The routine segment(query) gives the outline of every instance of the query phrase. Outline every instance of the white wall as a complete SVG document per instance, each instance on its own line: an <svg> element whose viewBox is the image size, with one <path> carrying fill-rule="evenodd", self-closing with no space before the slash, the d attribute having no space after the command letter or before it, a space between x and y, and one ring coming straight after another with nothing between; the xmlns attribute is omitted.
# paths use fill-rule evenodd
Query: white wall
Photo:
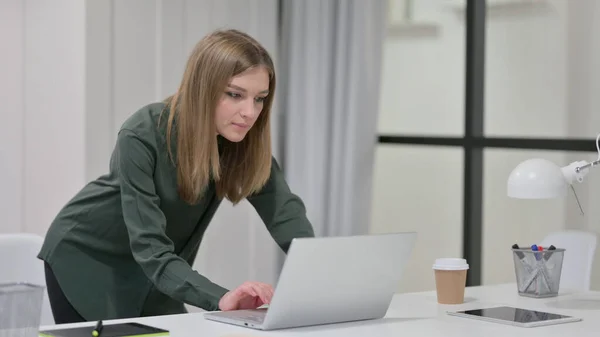
<svg viewBox="0 0 600 337"><path fill-rule="evenodd" d="M3 69L0 84L1 99L8 105L2 112L2 165L0 201L3 217L2 231L43 233L56 211L84 182L84 147L85 143L84 122L84 65L85 3L78 1L10 1L0 3L2 41L6 50L0 63Z"/></svg>
<svg viewBox="0 0 600 337"><path fill-rule="evenodd" d="M493 5L488 11L486 41L485 126L486 136L518 137L593 138L600 132L600 101L595 94L600 83L595 75L600 69L600 25L593 20L600 15L600 4L596 1L539 0L532 3ZM385 48L383 72L379 132L439 136L461 136L464 131L464 54L465 42L464 1L414 0L413 22L388 37ZM462 220L462 151L453 148L379 145L375 166L372 232L417 230L420 238L400 291L430 290L434 286L430 267L435 257L461 254ZM521 161L531 157L544 157L564 166L574 160L593 160L598 156L593 153L570 153L558 151L521 151L489 148L484 154L483 283L514 282L514 272L509 247L516 242L527 245L539 242L550 231L568 228L585 229L600 233L600 214L597 206L600 202L600 172L591 172L585 184L576 187L587 214L580 217L573 195L564 200L526 202L506 198L506 180L511 170ZM398 21L402 16L403 0L390 0L394 4L391 19ZM600 290L600 254L597 254L592 286Z"/></svg>
<svg viewBox="0 0 600 337"><path fill-rule="evenodd" d="M0 232L14 232L23 231L44 234L56 213L86 182L106 172L118 129L125 119L143 105L162 99L177 89L186 59L194 44L206 34L217 28L239 28L255 36L271 53L276 63L277 0L250 0L245 2L216 0L131 0L127 1L85 0L59 0L50 2L38 0L11 0L0 2L0 32L5 49L1 57L0 96L6 108L1 111L0 135L2 164L0 175L0 201L3 217ZM225 287L233 287L247 279L274 282L277 275L277 256L281 254L252 207L246 202L235 208L225 202L218 212L206 235L194 267Z"/></svg>
<svg viewBox="0 0 600 337"><path fill-rule="evenodd" d="M0 155L0 212L3 216L2 229L6 232L21 231L23 215L22 209L23 199L23 171L24 125L23 121L24 99L23 93L24 77L24 35L23 14L24 6L21 0L7 0L2 3L0 13L0 39L5 46L0 65L0 100L4 103L4 107L0 111Z"/></svg>

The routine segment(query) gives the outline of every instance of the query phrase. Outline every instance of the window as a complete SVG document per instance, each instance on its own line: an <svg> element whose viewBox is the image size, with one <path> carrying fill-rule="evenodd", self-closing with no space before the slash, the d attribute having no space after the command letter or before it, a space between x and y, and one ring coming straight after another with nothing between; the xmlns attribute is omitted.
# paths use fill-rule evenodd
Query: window
<svg viewBox="0 0 600 337"><path fill-rule="evenodd" d="M594 76L600 69L600 25L594 24L593 17L600 15L600 6L584 1L525 1L521 0L446 2L434 0L391 0L390 34L386 40L379 128L379 146L375 166L372 232L415 230L421 233L408 272L413 280L403 284L401 291L429 290L433 287L432 263L436 257L461 255L469 261L468 285L515 282L510 247L514 242L527 245L541 241L546 234L555 230L578 228L600 232L600 215L594 206L600 203L600 172L589 174L584 185L575 186L587 214L582 217L573 196L560 200L528 201L510 199L506 195L506 181L510 172L520 161L533 157L547 158L563 166L575 160L593 160L596 156L595 137L600 130L600 96L594 94L600 86L600 79ZM596 268L592 283L600 284L600 268Z"/></svg>

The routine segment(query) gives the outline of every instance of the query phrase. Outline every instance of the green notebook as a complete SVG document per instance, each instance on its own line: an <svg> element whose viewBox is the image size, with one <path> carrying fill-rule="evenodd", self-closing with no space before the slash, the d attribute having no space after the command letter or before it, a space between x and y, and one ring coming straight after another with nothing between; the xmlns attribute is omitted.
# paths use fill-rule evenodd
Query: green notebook
<svg viewBox="0 0 600 337"><path fill-rule="evenodd" d="M114 324L104 325L99 337L145 337L168 336L170 331L137 323L121 323L119 324ZM67 328L63 329L39 331L39 335L43 337L92 337L92 332L96 326L88 326L90 327Z"/></svg>

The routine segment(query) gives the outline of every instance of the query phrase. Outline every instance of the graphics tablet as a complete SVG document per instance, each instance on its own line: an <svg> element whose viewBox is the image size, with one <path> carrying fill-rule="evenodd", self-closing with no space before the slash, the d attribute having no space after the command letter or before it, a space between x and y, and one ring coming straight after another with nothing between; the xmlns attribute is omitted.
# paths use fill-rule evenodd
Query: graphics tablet
<svg viewBox="0 0 600 337"><path fill-rule="evenodd" d="M170 331L138 323L121 323L119 324L112 324L104 326L100 335L102 337L140 337L142 336L147 337L168 336ZM87 327L65 328L61 329L40 331L39 335L43 337L91 337L95 326L91 326Z"/></svg>
<svg viewBox="0 0 600 337"><path fill-rule="evenodd" d="M536 327L580 321L582 320L580 318L545 312L505 306L496 307L479 309L454 312L447 312L449 315L476 319L491 322L511 325L521 327Z"/></svg>

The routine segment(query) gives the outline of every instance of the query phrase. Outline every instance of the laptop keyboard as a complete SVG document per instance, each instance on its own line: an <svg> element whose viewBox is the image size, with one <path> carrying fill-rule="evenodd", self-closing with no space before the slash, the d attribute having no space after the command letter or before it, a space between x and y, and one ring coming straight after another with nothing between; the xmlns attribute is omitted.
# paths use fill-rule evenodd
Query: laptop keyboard
<svg viewBox="0 0 600 337"><path fill-rule="evenodd" d="M241 318L245 320L247 321L250 321L258 323L262 323L264 320L264 315L258 315L252 314L254 315L246 315Z"/></svg>
<svg viewBox="0 0 600 337"><path fill-rule="evenodd" d="M252 311L248 310L248 311L244 310L244 311L235 312L235 311L230 312L233 316L239 319L250 321L258 323L262 323L264 320L266 314L266 310L260 310Z"/></svg>

